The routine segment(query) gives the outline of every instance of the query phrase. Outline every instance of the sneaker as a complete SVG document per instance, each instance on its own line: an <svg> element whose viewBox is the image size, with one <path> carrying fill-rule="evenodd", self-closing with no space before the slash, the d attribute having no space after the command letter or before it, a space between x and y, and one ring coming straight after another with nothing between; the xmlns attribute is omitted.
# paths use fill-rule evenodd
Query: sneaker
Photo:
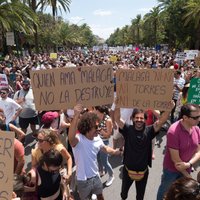
<svg viewBox="0 0 200 200"><path fill-rule="evenodd" d="M115 176L109 176L108 180L107 180L105 185L108 187L113 183L114 177Z"/></svg>
<svg viewBox="0 0 200 200"><path fill-rule="evenodd" d="M97 200L97 195L96 194L92 194L91 199L92 200Z"/></svg>

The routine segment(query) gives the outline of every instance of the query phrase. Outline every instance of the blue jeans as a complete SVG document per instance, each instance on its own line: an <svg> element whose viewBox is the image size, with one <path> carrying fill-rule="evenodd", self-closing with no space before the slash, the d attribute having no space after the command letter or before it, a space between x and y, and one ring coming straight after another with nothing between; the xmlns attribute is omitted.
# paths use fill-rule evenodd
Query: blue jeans
<svg viewBox="0 0 200 200"><path fill-rule="evenodd" d="M107 173L110 175L108 176L113 176L113 170L111 164L109 162L108 158L108 154L103 152L104 151L100 151L98 154L98 158L99 170L102 171L103 171L103 167L105 171L105 173ZM108 146L109 142L108 140L104 141L103 141L106 146Z"/></svg>
<svg viewBox="0 0 200 200"><path fill-rule="evenodd" d="M161 179L161 183L158 190L157 196L157 200L163 200L163 199L165 192L167 192L172 183L179 178L183 176L182 173L178 172L172 172L166 169L163 169L163 173Z"/></svg>

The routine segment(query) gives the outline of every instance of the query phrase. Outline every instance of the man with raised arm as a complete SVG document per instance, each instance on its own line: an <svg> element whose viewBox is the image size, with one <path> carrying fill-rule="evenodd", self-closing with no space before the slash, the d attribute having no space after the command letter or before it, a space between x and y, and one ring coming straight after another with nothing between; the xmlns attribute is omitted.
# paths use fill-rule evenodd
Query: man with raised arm
<svg viewBox="0 0 200 200"><path fill-rule="evenodd" d="M143 200L149 172L148 170L148 166L151 167L152 163L152 141L163 125L169 117L171 111L165 111L161 116L158 121L156 121L153 125L149 126L144 125L147 118L146 112L141 109L135 108L133 111L131 118L133 122L133 125L129 125L124 122L121 118L120 113L120 108L118 105L118 101L116 98L115 119L116 123L118 124L120 133L124 136L125 142L124 148L123 173L121 192L121 196L122 200L127 199L129 190L134 180L136 184L136 200ZM171 110L174 106L174 103L170 101L170 106Z"/></svg>
<svg viewBox="0 0 200 200"><path fill-rule="evenodd" d="M69 130L69 134L68 136L70 144L72 148L75 160L76 167L76 171L77 187L79 194L81 200L85 200L90 198L92 194L96 194L98 200L104 200L103 193L103 188L99 173L97 161L97 155L100 150L113 155L120 155L121 153L119 149L115 150L110 147L105 145L99 135L97 129L99 125L99 119L96 114L91 112L87 112L80 116L83 109L82 104L77 104L74 108L74 117L71 123ZM77 134L77 129L81 133Z"/></svg>

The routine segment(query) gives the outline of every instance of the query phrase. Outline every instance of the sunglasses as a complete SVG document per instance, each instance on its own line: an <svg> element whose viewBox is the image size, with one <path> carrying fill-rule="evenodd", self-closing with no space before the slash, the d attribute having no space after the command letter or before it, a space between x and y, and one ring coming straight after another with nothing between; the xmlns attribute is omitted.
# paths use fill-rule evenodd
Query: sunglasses
<svg viewBox="0 0 200 200"><path fill-rule="evenodd" d="M36 138L36 141L40 143L42 143L47 140L43 139Z"/></svg>
<svg viewBox="0 0 200 200"><path fill-rule="evenodd" d="M5 92L0 92L0 94L8 94Z"/></svg>
<svg viewBox="0 0 200 200"><path fill-rule="evenodd" d="M189 116L189 118L192 118L194 120L198 120L200 117L200 116Z"/></svg>

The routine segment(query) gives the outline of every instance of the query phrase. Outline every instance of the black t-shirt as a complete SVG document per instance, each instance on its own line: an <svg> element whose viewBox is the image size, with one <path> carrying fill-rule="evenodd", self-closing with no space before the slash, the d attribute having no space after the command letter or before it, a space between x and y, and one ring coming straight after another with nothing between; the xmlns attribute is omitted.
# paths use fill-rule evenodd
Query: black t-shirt
<svg viewBox="0 0 200 200"><path fill-rule="evenodd" d="M147 166L151 167L152 153L152 140L156 135L153 126L146 126L144 130L139 131L135 129L133 125L129 125L125 124L123 128L124 129L119 129L120 133L124 136L125 141L124 154L124 158L123 162L126 167L130 170L139 171L144 171L147 167Z"/></svg>

